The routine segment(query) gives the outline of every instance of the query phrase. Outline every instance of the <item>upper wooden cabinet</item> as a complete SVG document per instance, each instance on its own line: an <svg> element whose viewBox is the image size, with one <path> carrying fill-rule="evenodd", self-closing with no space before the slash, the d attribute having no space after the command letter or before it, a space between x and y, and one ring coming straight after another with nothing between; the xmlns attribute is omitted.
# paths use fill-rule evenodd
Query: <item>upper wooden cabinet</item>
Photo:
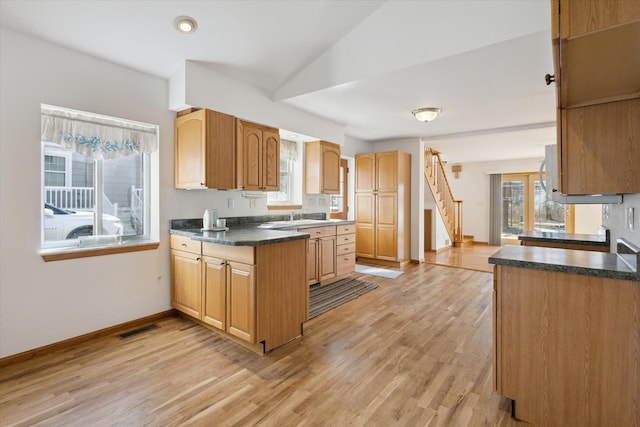
<svg viewBox="0 0 640 427"><path fill-rule="evenodd" d="M175 123L175 187L181 189L234 189L268 191L279 191L280 145L279 130L241 120L226 114L206 109L201 109L177 117Z"/></svg>
<svg viewBox="0 0 640 427"><path fill-rule="evenodd" d="M175 121L175 187L181 189L213 188L224 189L235 189L235 118L229 115L205 109L197 111L177 117Z"/></svg>
<svg viewBox="0 0 640 427"><path fill-rule="evenodd" d="M305 154L305 186L307 194L340 194L340 159L341 151L339 145L324 141L312 141L306 143Z"/></svg>
<svg viewBox="0 0 640 427"><path fill-rule="evenodd" d="M577 2L568 0L552 0L552 33L554 53L554 67L557 90L558 163L561 192L569 195L627 193L640 193L640 119L640 11L640 3L636 0L586 0Z"/></svg>
<svg viewBox="0 0 640 427"><path fill-rule="evenodd" d="M238 182L237 188L245 190L272 191L279 191L280 163L280 143L279 130L249 122L237 119L237 161L236 165Z"/></svg>

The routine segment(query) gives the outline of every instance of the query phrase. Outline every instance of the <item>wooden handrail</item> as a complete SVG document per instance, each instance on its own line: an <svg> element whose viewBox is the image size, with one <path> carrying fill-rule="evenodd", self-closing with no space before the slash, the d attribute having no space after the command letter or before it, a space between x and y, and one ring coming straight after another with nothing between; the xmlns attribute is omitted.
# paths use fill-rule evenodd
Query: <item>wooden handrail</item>
<svg viewBox="0 0 640 427"><path fill-rule="evenodd" d="M455 243L463 243L462 201L454 198L446 173L446 170L438 152L430 149L425 149L425 177L426 177L441 215L443 219L451 241Z"/></svg>

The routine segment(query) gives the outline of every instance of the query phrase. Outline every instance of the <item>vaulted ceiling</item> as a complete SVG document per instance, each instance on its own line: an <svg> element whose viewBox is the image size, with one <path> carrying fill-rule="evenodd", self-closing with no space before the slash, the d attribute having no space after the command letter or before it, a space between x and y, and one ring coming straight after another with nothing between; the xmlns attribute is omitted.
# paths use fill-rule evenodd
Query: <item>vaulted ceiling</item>
<svg viewBox="0 0 640 427"><path fill-rule="evenodd" d="M205 63L216 70L261 90L275 102L285 103L344 125L347 135L370 142L419 136L454 162L543 157L543 145L555 142L555 90L545 85L543 76L553 70L550 34L550 4L544 0L410 0L369 1L365 0L145 1L1 0L0 24L4 27L167 79L172 77L188 59ZM438 119L427 124L414 120L410 111L422 107L440 107L444 111ZM196 18L199 27L194 34L179 34L172 25L179 14Z"/></svg>

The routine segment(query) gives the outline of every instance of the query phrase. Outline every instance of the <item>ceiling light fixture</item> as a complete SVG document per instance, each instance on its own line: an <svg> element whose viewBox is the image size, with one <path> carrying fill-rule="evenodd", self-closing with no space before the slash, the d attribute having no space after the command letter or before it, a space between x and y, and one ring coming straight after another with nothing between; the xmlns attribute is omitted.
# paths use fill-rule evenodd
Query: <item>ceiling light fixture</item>
<svg viewBox="0 0 640 427"><path fill-rule="evenodd" d="M414 110L412 113L417 120L424 122L429 122L433 120L438 117L438 116L442 111L442 109L429 107L430 108L422 108Z"/></svg>
<svg viewBox="0 0 640 427"><path fill-rule="evenodd" d="M197 27L197 22L192 18L188 16L178 16L174 21L175 28L182 33L192 33L196 31Z"/></svg>

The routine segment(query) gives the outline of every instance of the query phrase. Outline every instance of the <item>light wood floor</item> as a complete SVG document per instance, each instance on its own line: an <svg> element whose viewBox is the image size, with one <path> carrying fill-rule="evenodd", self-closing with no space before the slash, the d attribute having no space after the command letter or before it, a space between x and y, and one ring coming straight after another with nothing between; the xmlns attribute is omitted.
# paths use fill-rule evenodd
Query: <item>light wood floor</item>
<svg viewBox="0 0 640 427"><path fill-rule="evenodd" d="M100 338L68 349L0 369L0 425L95 426L109 425L144 426L202 425L207 426L513 426L522 424L510 418L510 402L492 392L491 331L491 307L492 275L475 271L423 264L408 266L402 276L396 280L359 275L380 285L377 289L305 323L305 336L262 357L180 317L170 317L157 322L160 328L123 340L113 337Z"/></svg>
<svg viewBox="0 0 640 427"><path fill-rule="evenodd" d="M459 247L452 247L449 249L438 252L425 252L425 263L468 269L493 273L493 265L488 263L488 258L500 249L500 246L492 246L477 244L467 248Z"/></svg>

